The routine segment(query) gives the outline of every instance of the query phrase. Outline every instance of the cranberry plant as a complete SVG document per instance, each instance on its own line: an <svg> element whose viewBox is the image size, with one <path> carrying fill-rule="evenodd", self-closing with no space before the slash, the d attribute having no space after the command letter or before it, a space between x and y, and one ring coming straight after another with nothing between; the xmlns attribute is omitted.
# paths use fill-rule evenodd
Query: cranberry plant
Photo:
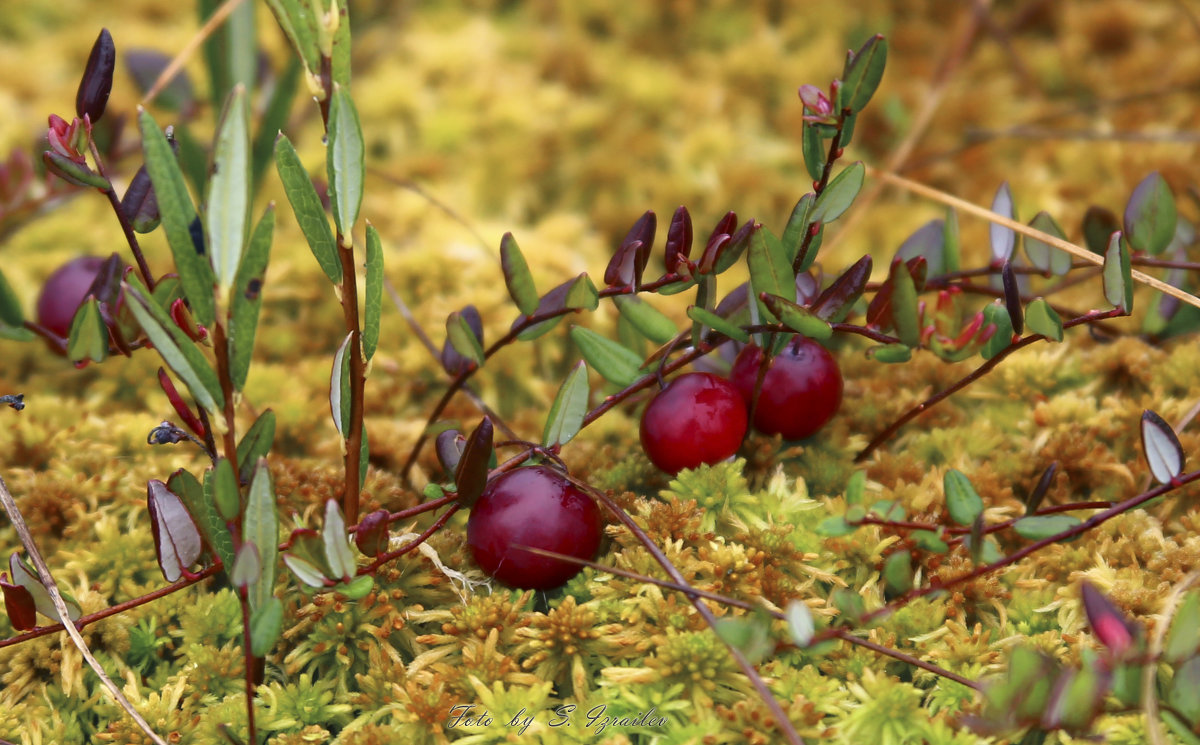
<svg viewBox="0 0 1200 745"><path fill-rule="evenodd" d="M221 110L208 157L192 138L185 106L167 128L145 109L136 114L142 160L121 199L109 175L115 156L96 145L116 62L115 41L102 31L82 76L73 121L51 115L43 163L54 177L107 198L127 240L131 267L116 256L69 265L51 278L35 319L28 319L9 283L0 276L0 335L15 340L43 339L77 365L105 362L110 355L157 354L164 362L157 377L177 420L147 425L149 445L186 443L201 448L209 464L147 481L147 511L166 587L88 616L54 582L7 488L0 489L29 561L14 552L1 582L14 645L66 629L87 656L79 629L214 576L235 589L240 613L246 730L220 729L228 742L263 742L254 701L271 656L296 641L284 634L288 594L367 604L381 572L430 543L460 509L470 509L466 538L476 564L496 582L518 588L557 589L584 566L679 593L714 631L788 742L803 742L794 719L757 668L770 662L818 659L840 642L977 691L979 712L960 719L981 734L1090 733L1103 712L1140 707L1186 742L1199 742L1200 590L1189 590L1153 636L1092 585L1082 584L1082 608L1101 648L1068 665L1027 646L1015 646L1000 679L973 679L869 637L869 630L926 598L947 595L1197 481L1174 428L1150 409L1141 417L1141 442L1156 486L1120 502L1078 500L1043 506L1056 465L1028 490L1023 517L996 521L968 475L952 468L944 476L941 512L917 515L894 501L867 502L861 470L844 486L844 513L823 516L815 532L836 541L876 525L890 537L878 572L879 600L829 582L824 595L758 603L693 587L659 541L617 497L570 474L562 455L578 434L613 409L643 407L640 441L650 462L672 475L714 467L740 451L748 428L792 442L817 435L842 404L841 339L867 340L866 355L879 364L904 364L918 354L974 364L972 371L875 430L855 461L868 461L903 428L1028 346L1062 343L1071 328L1112 335L1103 322L1132 313L1137 280L1157 287L1145 331L1162 339L1196 332L1198 299L1180 288L1196 286L1186 251L1195 238L1163 176L1151 173L1132 191L1121 218L1099 209L1087 213L1084 248L1073 244L1048 212L1019 224L1008 184L1000 185L990 209L990 258L967 269L954 206L903 241L876 282L870 253L828 277L818 263L827 227L852 209L873 169L845 159L860 117L883 82L889 44L878 34L847 54L841 71L827 86L801 85L803 158L813 185L779 226L724 213L705 238L686 206L674 210L657 251L658 218L651 210L636 219L597 282L585 271L543 292L513 234L499 239L499 270L513 308L508 333L486 345L481 312L470 304L446 316L444 346L431 351L449 381L398 471L409 480L431 440L443 475L415 508L361 513L370 447L365 419L367 371L383 340L384 238L362 215L367 147L351 87L349 10L344 0L320 15L298 0L268 2L296 57L273 92L255 91L254 48L234 42L254 21L239 9L207 53L214 110ZM270 409L238 417L252 363L276 220L274 204L252 213L259 184L272 167L300 230L341 308L342 334L330 341L329 410L342 450L340 496L322 503L320 527L297 527L281 540L281 526L304 518L281 510L270 462L277 424ZM563 379L536 440L521 435L484 403L479 423L465 435L443 417L452 401L504 348L538 344L567 316L581 320L566 333L582 358ZM318 184L281 127L300 82L316 100L326 139L325 180ZM668 580L597 562L605 518L640 543ZM162 229L175 271L155 276L142 252L138 236ZM1054 299L1074 281L1091 282L1106 307L1079 312ZM610 302L621 322L614 339L584 320ZM437 514L420 534L404 533L399 524ZM14 410L37 402L15 392L3 398ZM1166 269L1165 283L1133 270L1133 266ZM954 558L962 570L948 577L936 570ZM461 572L443 567L446 577L471 585ZM110 686L132 718L138 712ZM142 720L146 737L162 739Z"/></svg>

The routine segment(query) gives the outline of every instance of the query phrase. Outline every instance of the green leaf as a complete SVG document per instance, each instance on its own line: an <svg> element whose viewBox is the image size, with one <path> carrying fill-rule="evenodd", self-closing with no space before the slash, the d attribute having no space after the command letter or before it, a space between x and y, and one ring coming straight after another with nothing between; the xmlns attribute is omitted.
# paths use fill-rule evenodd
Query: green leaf
<svg viewBox="0 0 1200 745"><path fill-rule="evenodd" d="M250 620L250 630L251 654L257 658L265 657L270 651L281 636L284 610L282 603L277 597L271 596L262 604L252 610Z"/></svg>
<svg viewBox="0 0 1200 745"><path fill-rule="evenodd" d="M940 537L938 533L930 530L918 530L912 532L910 536L917 546L923 550L933 553L945 553L950 549L945 541Z"/></svg>
<svg viewBox="0 0 1200 745"><path fill-rule="evenodd" d="M250 193L250 165L251 161L248 118L245 87L239 84L233 88L224 110L214 145L212 170L208 185L205 219L209 256L215 278L223 296L233 286L245 245L249 221Z"/></svg>
<svg viewBox="0 0 1200 745"><path fill-rule="evenodd" d="M809 338L820 340L827 340L832 337L833 331L828 321L822 319L803 307L782 297L764 294L761 298L770 312L789 328L800 333Z"/></svg>
<svg viewBox="0 0 1200 745"><path fill-rule="evenodd" d="M722 641L736 649L753 665L758 665L776 646L770 635L770 624L759 612L753 615L737 617L727 616L718 618L713 630Z"/></svg>
<svg viewBox="0 0 1200 745"><path fill-rule="evenodd" d="M817 535L828 537L838 537L848 535L856 531L858 526L850 524L844 516L838 515L826 518L819 523L814 530Z"/></svg>
<svg viewBox="0 0 1200 745"><path fill-rule="evenodd" d="M945 272L956 272L960 270L961 263L960 238L956 211L952 208L948 208L943 226L943 257L944 261L943 268Z"/></svg>
<svg viewBox="0 0 1200 745"><path fill-rule="evenodd" d="M234 290L232 294L232 309L229 336L230 373L235 391L240 391L244 388L252 358L257 325L262 303L262 292L273 236L275 214L273 203L267 209L254 230L245 253L241 260L234 283Z"/></svg>
<svg viewBox="0 0 1200 745"><path fill-rule="evenodd" d="M1129 245L1124 239L1121 231L1112 233L1104 255L1103 272L1103 282L1105 297L1115 308L1120 308L1127 314L1132 312L1133 304L1133 286Z"/></svg>
<svg viewBox="0 0 1200 745"><path fill-rule="evenodd" d="M958 470L949 469L944 476L944 490L946 506L951 519L957 524L967 526L971 525L984 510L984 505L982 500L967 477Z"/></svg>
<svg viewBox="0 0 1200 745"><path fill-rule="evenodd" d="M1010 317L1006 308L995 301L987 305L983 309L985 325L990 324L995 325L997 329L995 333L981 348L981 356L985 359L990 359L998 354L1012 343L1013 330Z"/></svg>
<svg viewBox="0 0 1200 745"><path fill-rule="evenodd" d="M333 81L348 90L350 86L351 74L351 32L352 26L349 16L348 0L336 0L336 10L339 15L338 26L334 34L331 61L331 69Z"/></svg>
<svg viewBox="0 0 1200 745"><path fill-rule="evenodd" d="M622 316L639 332L656 344L662 345L674 339L679 330L671 319L637 296L625 295L616 295L613 300Z"/></svg>
<svg viewBox="0 0 1200 745"><path fill-rule="evenodd" d="M899 343L895 343L871 347L868 351L872 359L883 363L894 364L908 362L912 357L913 348L905 344Z"/></svg>
<svg viewBox="0 0 1200 745"><path fill-rule="evenodd" d="M364 361L370 361L376 351L381 327L382 297L384 270L384 263L381 241L377 229L368 220L366 231L366 291L364 311L364 324L363 337Z"/></svg>
<svg viewBox="0 0 1200 745"><path fill-rule="evenodd" d="M213 500L221 517L227 522L233 522L240 514L241 497L240 497L238 481L230 461L225 458L218 458L212 473L212 482Z"/></svg>
<svg viewBox="0 0 1200 745"><path fill-rule="evenodd" d="M587 273L582 273L568 287L563 303L565 308L584 310L597 310L599 301L599 294Z"/></svg>
<svg viewBox="0 0 1200 745"><path fill-rule="evenodd" d="M109 332L100 314L98 300L90 295L76 311L69 329L67 349L67 358L75 364L89 359L96 362L102 362L108 357L109 341Z"/></svg>
<svg viewBox="0 0 1200 745"><path fill-rule="evenodd" d="M374 577L368 574L356 577L348 582L341 583L334 588L334 590L349 600L360 600L367 596L374 587Z"/></svg>
<svg viewBox="0 0 1200 745"><path fill-rule="evenodd" d="M331 369L330 396L330 411L339 435L347 440L351 406L350 365L350 358L347 354L349 344L354 336L354 332L349 332L336 352Z"/></svg>
<svg viewBox="0 0 1200 745"><path fill-rule="evenodd" d="M902 550L889 555L885 562L882 574L888 591L894 595L900 595L912 589L913 585L913 573L911 564L912 558L910 552L906 550Z"/></svg>
<svg viewBox="0 0 1200 745"><path fill-rule="evenodd" d="M570 335L591 367L608 381L623 388L629 385L641 376L640 368L643 361L637 354L616 342L582 326L571 327Z"/></svg>
<svg viewBox="0 0 1200 745"><path fill-rule="evenodd" d="M1063 276L1070 270L1072 262L1071 255L1036 238L1025 235L1024 242L1025 251L1033 266L1042 271L1058 276ZM1030 227L1058 238L1066 240L1065 234L1054 218L1044 211L1040 211L1030 222Z"/></svg>
<svg viewBox="0 0 1200 745"><path fill-rule="evenodd" d="M1132 250L1156 254L1163 252L1171 242L1175 234L1177 219L1176 208L1171 190L1160 173L1154 171L1136 186L1124 210L1124 231Z"/></svg>
<svg viewBox="0 0 1200 745"><path fill-rule="evenodd" d="M215 317L212 267L192 240L191 225L198 217L172 149L153 118L145 110L139 112L139 125L142 137L145 164L153 185L161 217L161 223L168 240L181 283L195 319L200 325L211 326Z"/></svg>
<svg viewBox="0 0 1200 745"><path fill-rule="evenodd" d="M324 524L321 531L326 561L334 574L333 579L347 581L354 577L357 571L357 567L352 546L349 540L343 515L336 499L327 499Z"/></svg>
<svg viewBox="0 0 1200 745"><path fill-rule="evenodd" d="M702 325L710 327L715 331L742 343L749 343L750 335L738 326L710 311L695 305L688 305L687 316Z"/></svg>
<svg viewBox="0 0 1200 745"><path fill-rule="evenodd" d="M217 511L215 501L206 495L203 486L190 472L180 469L173 473L167 480L167 487L182 500L214 555L220 560L227 571L231 569L235 558L232 537L226 522Z"/></svg>
<svg viewBox="0 0 1200 745"><path fill-rule="evenodd" d="M593 283L585 272L557 286L549 291L540 299L534 315L543 315L567 309L595 310L599 303L599 295ZM518 335L518 340L527 341L536 338L546 333L558 324L564 316L558 315L524 329ZM514 323L521 323L529 316L523 316Z"/></svg>
<svg viewBox="0 0 1200 745"><path fill-rule="evenodd" d="M543 433L542 444L547 447L565 444L570 441L581 428L587 411L589 394L586 364L582 360L574 366L561 386L551 406Z"/></svg>
<svg viewBox="0 0 1200 745"><path fill-rule="evenodd" d="M0 324L15 328L23 327L24 319L21 303L2 272L0 272Z"/></svg>
<svg viewBox="0 0 1200 745"><path fill-rule="evenodd" d="M250 586L249 599L252 611L263 607L273 598L278 552L278 521L275 492L266 459L259 458L249 490L244 520L243 539L252 542L257 546L261 563L261 573L257 581Z"/></svg>
<svg viewBox="0 0 1200 745"><path fill-rule="evenodd" d="M1173 665L1181 661L1194 656L1200 651L1200 590L1194 589L1186 594L1175 612L1163 648L1164 658Z"/></svg>
<svg viewBox="0 0 1200 745"><path fill-rule="evenodd" d="M1055 514L1051 515L1024 517L1013 523L1013 528L1018 535L1031 540L1041 540L1058 534L1082 523L1078 518L1069 515Z"/></svg>
<svg viewBox="0 0 1200 745"><path fill-rule="evenodd" d="M316 39L315 20L307 0L266 0L267 4L299 57L309 71L315 73L320 70L320 54Z"/></svg>
<svg viewBox="0 0 1200 745"><path fill-rule="evenodd" d="M823 170L826 163L826 153L824 139L821 134L820 128L815 124L804 121L802 131L802 154L806 168L810 177L814 181L819 181L823 174Z"/></svg>
<svg viewBox="0 0 1200 745"><path fill-rule="evenodd" d="M218 416L224 405L224 398L217 375L201 352L167 316L164 310L148 298L149 294L134 275L129 275L126 280L128 286L129 308L164 361L185 384L196 401L211 413Z"/></svg>
<svg viewBox="0 0 1200 745"><path fill-rule="evenodd" d="M485 353L480 341L460 311L452 311L446 321L447 338L455 351L478 366L482 366L486 362Z"/></svg>
<svg viewBox="0 0 1200 745"><path fill-rule="evenodd" d="M518 309L525 315L532 315L538 309L539 299L534 280L523 255L512 233L508 231L502 238L500 248L501 267L507 289Z"/></svg>
<svg viewBox="0 0 1200 745"><path fill-rule="evenodd" d="M793 598L788 604L785 614L791 639L796 646L803 648L810 644L814 635L815 627L811 611L805 603Z"/></svg>
<svg viewBox="0 0 1200 745"><path fill-rule="evenodd" d="M1060 317L1047 302L1044 298L1038 297L1025 308L1025 320L1031 331L1042 335L1055 342L1061 342L1064 337L1064 328ZM1028 251L1030 241L1026 240L1026 247Z"/></svg>
<svg viewBox="0 0 1200 745"><path fill-rule="evenodd" d="M260 458L265 458L273 445L276 426L276 417L271 409L266 409L259 416L243 436L237 447L237 456L239 479L242 483L249 483Z"/></svg>
<svg viewBox="0 0 1200 745"><path fill-rule="evenodd" d="M1180 741L1184 745L1200 745L1200 736L1193 732L1192 728L1179 717L1170 710L1162 709L1160 712L1160 717L1168 726L1171 731Z"/></svg>
<svg viewBox="0 0 1200 745"><path fill-rule="evenodd" d="M750 234L748 259L751 284L757 301L763 293L783 297L795 297L795 275L780 242L764 227L756 225Z"/></svg>
<svg viewBox="0 0 1200 745"><path fill-rule="evenodd" d="M1200 675L1200 657L1194 657L1179 665L1171 682L1167 702L1194 727L1200 723Z"/></svg>
<svg viewBox="0 0 1200 745"><path fill-rule="evenodd" d="M780 240L789 264L794 262L810 223L809 215L812 209L816 194L807 193L798 200L790 215ZM806 263L810 265L816 258L814 251L810 251ZM798 267L799 272L807 271L809 266ZM818 174L814 179L820 179Z"/></svg>
<svg viewBox="0 0 1200 745"><path fill-rule="evenodd" d="M329 225L320 199L293 146L286 136L280 134L275 143L275 158L277 171L300 228L317 262L333 284L340 284L342 277L342 269L335 244L335 239Z"/></svg>
<svg viewBox="0 0 1200 745"><path fill-rule="evenodd" d="M844 169L833 178L817 198L810 217L810 221L825 224L836 220L850 207L863 186L865 175L865 166L860 160Z"/></svg>
<svg viewBox="0 0 1200 745"><path fill-rule="evenodd" d="M877 34L865 43L854 56L844 74L842 97L843 103L857 113L863 109L876 91L883 75L887 57L888 45L884 36Z"/></svg>
<svg viewBox="0 0 1200 745"><path fill-rule="evenodd" d="M329 113L327 167L329 187L335 222L345 247L351 246L351 234L361 206L364 184L364 142L357 111L348 89L335 83Z"/></svg>
<svg viewBox="0 0 1200 745"><path fill-rule="evenodd" d="M918 311L918 294L913 278L905 261L898 261L893 263L891 271L891 278L893 285L892 300L891 298L893 323L902 343L910 347L919 347L921 332Z"/></svg>

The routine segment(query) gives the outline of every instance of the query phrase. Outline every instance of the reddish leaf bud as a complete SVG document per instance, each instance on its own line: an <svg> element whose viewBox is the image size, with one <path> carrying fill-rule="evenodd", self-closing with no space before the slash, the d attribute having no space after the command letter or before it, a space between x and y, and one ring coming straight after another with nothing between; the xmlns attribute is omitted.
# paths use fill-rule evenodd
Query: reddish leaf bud
<svg viewBox="0 0 1200 745"><path fill-rule="evenodd" d="M93 124L100 119L104 112L112 87L116 56L112 37L107 29L102 29L92 49L77 91L76 104L76 113L81 118L87 116Z"/></svg>

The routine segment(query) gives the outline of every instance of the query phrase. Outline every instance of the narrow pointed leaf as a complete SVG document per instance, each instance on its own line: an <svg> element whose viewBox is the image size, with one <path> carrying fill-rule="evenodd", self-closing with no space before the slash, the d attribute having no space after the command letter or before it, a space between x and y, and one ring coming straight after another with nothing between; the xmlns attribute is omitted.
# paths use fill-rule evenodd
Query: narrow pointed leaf
<svg viewBox="0 0 1200 745"><path fill-rule="evenodd" d="M1176 231L1177 215L1174 197L1170 188L1160 173L1154 171L1136 186L1124 210L1124 232L1133 251L1142 251L1152 254L1161 254L1172 241Z"/></svg>
<svg viewBox="0 0 1200 745"><path fill-rule="evenodd" d="M252 611L250 621L251 654L257 658L265 657L271 650L282 634L283 612L282 602L277 598L273 596Z"/></svg>
<svg viewBox="0 0 1200 745"><path fill-rule="evenodd" d="M328 179L335 223L345 246L349 246L353 227L357 219L362 200L364 183L364 142L357 111L348 89L335 83L330 107L327 158Z"/></svg>
<svg viewBox="0 0 1200 745"><path fill-rule="evenodd" d="M995 223L990 223L989 228L992 261L997 264L1007 261L1013 256L1016 246L1016 233L1011 229ZM1012 194L1007 180L998 187L991 206L992 211L1005 217L1015 220L1016 216Z"/></svg>
<svg viewBox="0 0 1200 745"><path fill-rule="evenodd" d="M640 356L620 344L585 327L576 326L571 328L570 335L591 368L595 370L608 381L620 387L625 387L641 376L640 368L643 360Z"/></svg>
<svg viewBox="0 0 1200 745"><path fill-rule="evenodd" d="M891 279L893 285L891 302L892 308L892 320L898 336L903 344L910 347L919 346L921 332L918 314L918 298L916 285L905 261L895 261L892 266Z"/></svg>
<svg viewBox="0 0 1200 745"><path fill-rule="evenodd" d="M72 321L68 335L67 356L71 362L76 363L87 360L102 362L107 358L109 347L109 332L100 314L98 301L90 295L77 309Z"/></svg>
<svg viewBox="0 0 1200 745"><path fill-rule="evenodd" d="M1112 234L1104 255L1103 272L1103 282L1105 297L1114 307L1123 309L1125 313L1131 313L1133 306L1133 288L1132 271L1129 247L1121 232L1117 231Z"/></svg>
<svg viewBox="0 0 1200 745"><path fill-rule="evenodd" d="M865 165L860 161L845 168L832 179L817 198L809 218L810 222L825 224L836 220L850 207L862 188L865 177Z"/></svg>
<svg viewBox="0 0 1200 745"><path fill-rule="evenodd" d="M245 88L239 84L233 90L226 104L214 145L212 174L209 179L205 215L209 254L214 276L222 293L227 292L233 285L245 246L249 222L250 192L250 140Z"/></svg>
<svg viewBox="0 0 1200 745"><path fill-rule="evenodd" d="M1026 515L1033 515L1037 510L1053 482L1055 476L1057 472L1058 466L1057 462L1052 462L1043 472L1040 477L1038 482L1025 500Z"/></svg>
<svg viewBox="0 0 1200 745"><path fill-rule="evenodd" d="M274 223L274 204L268 208L256 226L240 263L234 283L232 298L232 310L229 334L230 373L235 390L240 391L244 388L252 358L258 320L262 303L262 294L273 235Z"/></svg>
<svg viewBox="0 0 1200 745"><path fill-rule="evenodd" d="M182 575L182 571L196 562L200 556L202 545L199 529L180 498L169 490L166 484L158 480L149 480L147 487L147 501L151 519L156 553L161 571L168 582L176 582Z"/></svg>
<svg viewBox="0 0 1200 745"><path fill-rule="evenodd" d="M849 314L854 305L862 295L870 276L873 264L872 257L868 254L861 258L841 275L819 295L810 308L816 316L832 323L842 322Z"/></svg>
<svg viewBox="0 0 1200 745"><path fill-rule="evenodd" d="M581 428L587 411L589 394L586 364L580 360L574 367L562 384L551 406L543 433L542 444L548 447L565 444L570 441Z"/></svg>
<svg viewBox="0 0 1200 745"><path fill-rule="evenodd" d="M144 160L152 182L161 217L161 223L168 240L183 289L198 324L211 326L215 317L213 291L214 277L209 262L193 240L191 226L198 217L172 149L153 118L144 110L139 113L139 125L143 141Z"/></svg>
<svg viewBox="0 0 1200 745"><path fill-rule="evenodd" d="M1119 656L1131 647L1137 633L1137 626L1097 588L1085 580L1081 586L1081 596L1088 621L1096 638L1114 654Z"/></svg>
<svg viewBox="0 0 1200 745"><path fill-rule="evenodd" d="M130 275L126 280L129 287L127 295L130 299L128 306L164 361L186 385L197 402L211 413L218 414L224 405L224 399L216 373L198 349L154 301L147 299L149 295L136 277Z"/></svg>
<svg viewBox="0 0 1200 745"><path fill-rule="evenodd" d="M277 171L300 228L317 262L333 284L340 284L342 277L342 269L333 235L320 199L310 179L293 146L286 136L280 134L276 141L274 150Z"/></svg>
<svg viewBox="0 0 1200 745"><path fill-rule="evenodd" d="M1024 241L1024 249L1033 266L1042 271L1057 276L1063 276L1070 270L1072 261L1071 255L1040 240L1026 235ZM1041 211L1030 221L1030 227L1065 240L1065 234L1057 222L1046 211Z"/></svg>
<svg viewBox="0 0 1200 745"><path fill-rule="evenodd" d="M820 340L827 340L832 337L833 332L829 322L817 316L807 309L779 296L763 294L761 298L773 315L779 319L785 326L810 338Z"/></svg>
<svg viewBox="0 0 1200 745"><path fill-rule="evenodd" d="M94 125L100 120L105 110L111 91L116 60L116 51L112 36L106 27L102 29L92 48L77 90L76 101L76 115L82 119L86 114Z"/></svg>
<svg viewBox="0 0 1200 745"><path fill-rule="evenodd" d="M493 425L486 415L467 439L455 473L455 482L459 501L468 508L474 505L486 486L489 467L493 452Z"/></svg>
<svg viewBox="0 0 1200 745"><path fill-rule="evenodd" d="M1176 609L1163 648L1164 657L1170 664L1176 664L1181 661L1195 656L1200 650L1200 590L1194 589L1186 594Z"/></svg>
<svg viewBox="0 0 1200 745"><path fill-rule="evenodd" d="M374 226L368 222L366 232L366 284L363 337L364 361L369 362L376 351L381 329L382 299L384 264L382 245L378 232Z"/></svg>
<svg viewBox="0 0 1200 745"><path fill-rule="evenodd" d="M344 518L336 500L330 499L326 501L325 518L321 533L326 560L334 574L334 579L348 580L356 575L357 567L352 547L349 541Z"/></svg>
<svg viewBox="0 0 1200 745"><path fill-rule="evenodd" d="M1022 334L1024 329L1024 316L1021 304L1020 293L1011 261L1005 261L1002 270L1002 281L1005 306L1008 313L1013 331L1018 335Z"/></svg>
<svg viewBox="0 0 1200 745"><path fill-rule="evenodd" d="M877 89L883 75L886 63L888 47L886 38L882 35L876 34L860 48L845 72L842 96L843 103L855 112L862 111Z"/></svg>
<svg viewBox="0 0 1200 745"><path fill-rule="evenodd" d="M1184 452L1176 434L1171 426L1156 413L1150 410L1144 410L1141 420L1141 435L1144 452L1151 471L1155 479L1161 484L1168 484L1182 473L1184 462Z"/></svg>
<svg viewBox="0 0 1200 745"><path fill-rule="evenodd" d="M532 315L538 308L540 298L537 293L534 280L523 255L512 233L508 231L502 238L500 248L501 267L508 292L522 314Z"/></svg>
<svg viewBox="0 0 1200 745"><path fill-rule="evenodd" d="M686 269L686 260L690 257L693 241L693 226L690 214L685 206L680 206L673 215L667 234L664 251L664 263L667 273L677 272L682 268Z"/></svg>
<svg viewBox="0 0 1200 745"><path fill-rule="evenodd" d="M612 298L622 316L640 333L656 344L664 344L672 340L678 332L676 325L671 319L638 296L626 295L619 295Z"/></svg>
<svg viewBox="0 0 1200 745"><path fill-rule="evenodd" d="M1031 331L1042 335L1055 342L1061 342L1065 336L1063 326L1060 316L1050 306L1045 299L1038 297L1025 309L1025 319Z"/></svg>
<svg viewBox="0 0 1200 745"><path fill-rule="evenodd" d="M355 332L350 332L344 339L336 352L331 369L330 394L330 411L339 435L346 440L349 424L351 404L350 395L350 358L346 353Z"/></svg>
<svg viewBox="0 0 1200 745"><path fill-rule="evenodd" d="M264 607L273 596L278 555L278 522L275 493L271 476L265 458L258 460L248 494L244 520L243 539L252 542L257 546L261 564L261 572L257 581L250 586L249 598L252 611Z"/></svg>
<svg viewBox="0 0 1200 745"><path fill-rule="evenodd" d="M780 239L789 263L794 263L811 220L809 218L816 196L810 192L801 197L793 208ZM810 260L805 261L810 265L815 259L815 252L809 251ZM809 266L803 266L796 269L801 272L809 270ZM814 179L820 179L819 173Z"/></svg>
<svg viewBox="0 0 1200 745"><path fill-rule="evenodd" d="M234 549L231 535L225 521L218 512L214 499L206 496L203 485L190 473L181 469L171 475L167 482L167 488L181 499L198 527L206 543L228 572L232 566L234 559Z"/></svg>
<svg viewBox="0 0 1200 745"><path fill-rule="evenodd" d="M647 211L634 224L610 260L604 275L605 284L609 286L631 285L636 288L640 285L656 231L656 215L651 211Z"/></svg>
<svg viewBox="0 0 1200 745"><path fill-rule="evenodd" d="M957 524L967 526L971 525L984 510L984 505L982 500L967 477L958 470L949 469L944 476L944 491L947 510L952 520Z"/></svg>
<svg viewBox="0 0 1200 745"><path fill-rule="evenodd" d="M1041 540L1070 529L1080 524L1080 519L1069 515L1049 515L1025 517L1016 521L1012 526L1019 536L1032 540Z"/></svg>
<svg viewBox="0 0 1200 745"><path fill-rule="evenodd" d="M478 366L484 365L485 359L485 353L480 340L460 310L449 313L446 323L447 337L450 344L457 353Z"/></svg>
<svg viewBox="0 0 1200 745"><path fill-rule="evenodd" d="M700 324L711 328L715 331L742 343L749 343L750 335L735 324L710 311L695 305L689 305L687 311L688 317Z"/></svg>
<svg viewBox="0 0 1200 745"><path fill-rule="evenodd" d="M249 483L254 473L260 458L265 458L273 445L276 426L276 417L272 409L266 409L259 416L243 436L237 447L237 456L239 476L239 480L244 483Z"/></svg>

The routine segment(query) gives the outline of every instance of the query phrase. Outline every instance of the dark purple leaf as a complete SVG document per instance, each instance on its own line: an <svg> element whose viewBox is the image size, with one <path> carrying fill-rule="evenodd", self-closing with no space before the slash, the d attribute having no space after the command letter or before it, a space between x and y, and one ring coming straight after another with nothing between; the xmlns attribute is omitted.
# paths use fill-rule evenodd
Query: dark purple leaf
<svg viewBox="0 0 1200 745"><path fill-rule="evenodd" d="M680 266L690 257L693 239L693 229L690 214L685 206L680 206L673 214L666 238L665 253L664 259L667 274L679 271Z"/></svg>
<svg viewBox="0 0 1200 745"><path fill-rule="evenodd" d="M121 207L123 215L131 224L136 232L145 234L153 230L160 223L160 215L156 198L150 178L144 165L139 168L121 200Z"/></svg>
<svg viewBox="0 0 1200 745"><path fill-rule="evenodd" d="M441 432L435 440L435 449L440 463L448 474L455 472L461 459L466 440L458 430L451 429Z"/></svg>
<svg viewBox="0 0 1200 745"><path fill-rule="evenodd" d="M1005 304L1014 333L1020 335L1024 329L1024 319L1019 290L1011 261L1005 261L1002 270L1002 275Z"/></svg>
<svg viewBox="0 0 1200 745"><path fill-rule="evenodd" d="M864 255L833 282L817 298L810 308L814 314L823 319L832 322L844 321L853 306L863 294L872 270L873 262L870 255Z"/></svg>
<svg viewBox="0 0 1200 745"><path fill-rule="evenodd" d="M631 228L612 258L605 272L604 281L607 286L640 286L642 278L656 232L656 217L653 211L646 211Z"/></svg>
<svg viewBox="0 0 1200 745"><path fill-rule="evenodd" d="M485 416L468 438L455 474L455 480L459 501L466 507L471 507L482 493L486 485L490 461L493 448L493 426L489 418Z"/></svg>
<svg viewBox="0 0 1200 745"><path fill-rule="evenodd" d="M0 574L0 588L3 592L6 612L14 629L18 631L27 631L36 627L36 605L32 594L25 587L7 582L7 574Z"/></svg>
<svg viewBox="0 0 1200 745"><path fill-rule="evenodd" d="M1036 512L1049 488L1052 484L1058 468L1057 462L1052 462L1042 473L1037 484L1033 490L1025 500L1026 514L1031 515Z"/></svg>
<svg viewBox="0 0 1200 745"><path fill-rule="evenodd" d="M115 46L109 30L103 28L93 46L77 91L76 102L76 112L79 117L88 116L93 124L99 121L103 114L111 92L115 65Z"/></svg>
<svg viewBox="0 0 1200 745"><path fill-rule="evenodd" d="M355 544L362 553L369 557L377 557L387 550L389 542L389 512L385 509L380 509L370 513L362 518L354 535Z"/></svg>
<svg viewBox="0 0 1200 745"><path fill-rule="evenodd" d="M945 272L944 240L945 228L945 221L941 219L935 219L926 223L905 239L895 254L906 261L919 256L925 257L928 267L928 272L934 276L939 276Z"/></svg>

